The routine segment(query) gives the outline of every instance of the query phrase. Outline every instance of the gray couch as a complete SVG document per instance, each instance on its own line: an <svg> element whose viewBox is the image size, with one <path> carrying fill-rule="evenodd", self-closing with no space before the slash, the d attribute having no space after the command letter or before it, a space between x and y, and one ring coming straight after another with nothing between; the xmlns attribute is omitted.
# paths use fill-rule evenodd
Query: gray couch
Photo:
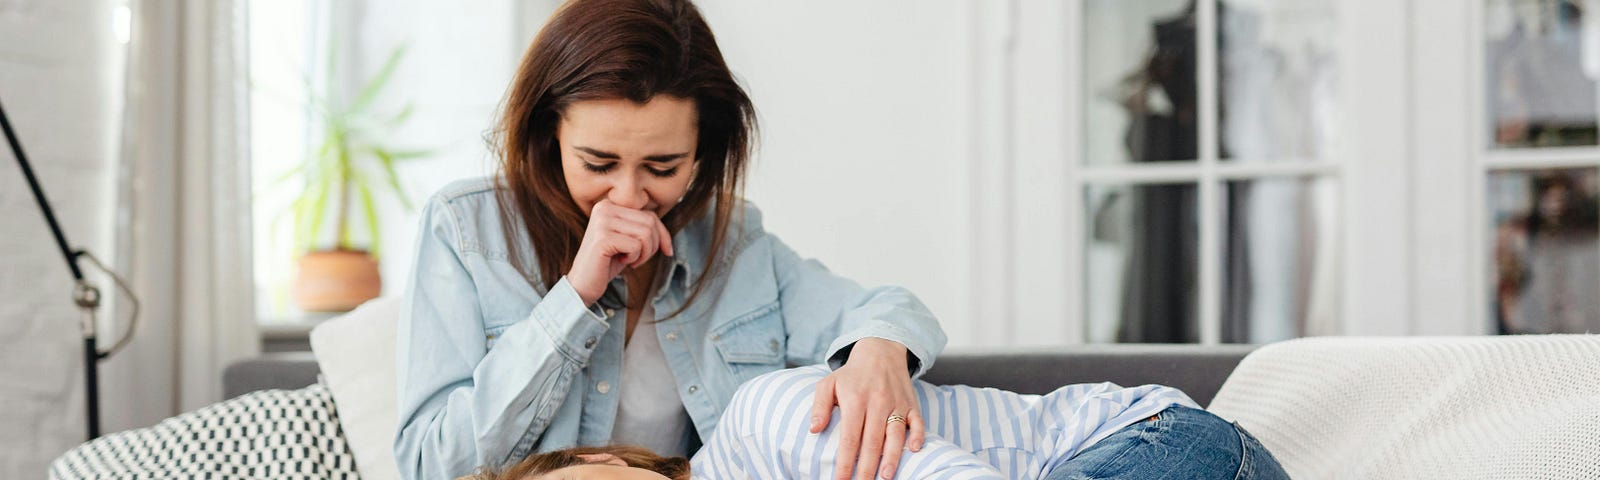
<svg viewBox="0 0 1600 480"><path fill-rule="evenodd" d="M1291 476L1302 479L1477 478L1600 479L1600 375L1600 334L1487 337L1315 337L1260 346L1091 345L1028 350L953 351L944 355L926 378L931 382L983 385L1036 394L1064 384L1109 381L1124 385L1156 383L1178 387L1217 415L1244 426L1270 449ZM279 354L236 364L225 373L229 395L265 388L295 388L314 382L319 370L311 354ZM356 392L372 391L367 384L387 378L332 360L326 372L330 382ZM359 431L381 440L394 415L377 407L366 409L361 429L345 428L346 439L354 439ZM393 462L388 441L368 441L368 467L362 467L363 478L398 478L378 472ZM351 338L349 331L371 331L371 324L352 323L326 337ZM391 357L393 353L348 356L359 359ZM393 317L392 312L375 312L374 322Z"/></svg>
<svg viewBox="0 0 1600 480"><path fill-rule="evenodd" d="M1155 383L1179 388L1201 405L1208 405L1230 373L1255 346L1245 345L1205 346L1185 345L1084 345L1043 349L953 350L942 356L924 379L935 384L962 384L991 387L1026 393L1044 393L1062 385L1108 381L1127 386ZM229 398L256 390L300 388L315 382L319 369L311 352L268 353L230 365L224 372L224 393Z"/></svg>

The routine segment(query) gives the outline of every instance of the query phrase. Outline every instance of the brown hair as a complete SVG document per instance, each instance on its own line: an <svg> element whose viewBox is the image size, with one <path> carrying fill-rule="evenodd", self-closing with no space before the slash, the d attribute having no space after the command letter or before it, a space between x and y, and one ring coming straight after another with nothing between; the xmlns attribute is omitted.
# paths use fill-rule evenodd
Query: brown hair
<svg viewBox="0 0 1600 480"><path fill-rule="evenodd" d="M684 305L690 305L721 266L721 249L739 196L756 126L754 107L727 67L713 35L697 8L687 0L573 0L558 8L525 53L504 104L502 116L494 133L501 160L501 187L498 195L512 262L531 283L540 281L549 290L572 266L588 220L570 196L562 171L556 132L564 108L578 101L605 99L626 99L643 104L659 94L691 100L696 107L699 125L696 173L682 200L661 221L674 234L709 210L714 210L710 246L701 273ZM518 254L519 227L534 248L540 279L528 273Z"/></svg>
<svg viewBox="0 0 1600 480"><path fill-rule="evenodd" d="M464 477L459 480L520 480L572 466L592 463L579 457L579 455L602 454L609 454L621 459L629 466L653 471L674 480L690 480L690 461L683 457L663 457L643 448L627 446L609 446L607 447L578 447L533 455L503 470L497 470L486 467L473 476Z"/></svg>

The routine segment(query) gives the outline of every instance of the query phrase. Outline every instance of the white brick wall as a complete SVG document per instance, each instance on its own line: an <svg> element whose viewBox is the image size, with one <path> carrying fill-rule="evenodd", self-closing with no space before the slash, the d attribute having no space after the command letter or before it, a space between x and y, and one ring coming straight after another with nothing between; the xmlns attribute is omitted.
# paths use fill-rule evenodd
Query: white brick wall
<svg viewBox="0 0 1600 480"><path fill-rule="evenodd" d="M121 93L113 87L115 41L110 30L111 6L108 0L60 2L47 0L0 0L0 98L70 241L104 255L109 252L111 151L115 143L115 99ZM76 327L78 313L72 305L70 277L9 149L0 144L0 279L0 432L0 478L42 478L49 461L84 440L83 388L80 339Z"/></svg>

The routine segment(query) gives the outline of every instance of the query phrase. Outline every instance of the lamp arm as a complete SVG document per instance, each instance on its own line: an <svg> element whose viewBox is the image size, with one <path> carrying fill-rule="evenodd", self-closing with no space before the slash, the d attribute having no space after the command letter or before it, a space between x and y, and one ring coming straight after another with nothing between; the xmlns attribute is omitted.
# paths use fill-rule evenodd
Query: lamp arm
<svg viewBox="0 0 1600 480"><path fill-rule="evenodd" d="M83 252L74 252L69 248L64 234L48 202L30 165L5 112L3 106L0 106L0 126L3 130L13 153L18 162L32 192L53 234L56 243L62 255L68 266L75 281L84 282L84 277L76 262L77 256Z"/></svg>
<svg viewBox="0 0 1600 480"><path fill-rule="evenodd" d="M131 338L137 325L139 301L122 277L104 266L99 260L85 250L71 250L63 232L46 197L28 161L15 132L2 106L0 106L0 126L38 204L53 235L56 244L69 268L77 286L74 295L75 302L82 308L97 308L99 304L98 290L88 284L78 264L79 257L88 258L93 265L108 275L129 300L131 315L126 331L107 352L95 352L95 356L100 359L108 357L124 347Z"/></svg>

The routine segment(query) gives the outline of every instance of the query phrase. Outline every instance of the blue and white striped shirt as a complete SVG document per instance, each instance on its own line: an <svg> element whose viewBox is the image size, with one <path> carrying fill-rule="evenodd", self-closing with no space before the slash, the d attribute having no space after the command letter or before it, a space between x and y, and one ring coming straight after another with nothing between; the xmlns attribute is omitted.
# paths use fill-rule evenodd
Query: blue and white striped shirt
<svg viewBox="0 0 1600 480"><path fill-rule="evenodd" d="M1155 384L1126 388L1110 383L1068 385L1045 395L1028 395L987 388L936 385L914 381L926 428L925 446L920 452L904 451L896 478L1003 479L1039 478L1084 449L1124 427L1150 417L1173 405L1200 407L1179 390ZM820 364L766 374L748 382L736 393L711 439L692 459L693 478L723 479L740 478L826 478L832 475L839 440L834 428L841 417L836 407L829 428L817 436L809 433L809 414L816 382L831 372Z"/></svg>

